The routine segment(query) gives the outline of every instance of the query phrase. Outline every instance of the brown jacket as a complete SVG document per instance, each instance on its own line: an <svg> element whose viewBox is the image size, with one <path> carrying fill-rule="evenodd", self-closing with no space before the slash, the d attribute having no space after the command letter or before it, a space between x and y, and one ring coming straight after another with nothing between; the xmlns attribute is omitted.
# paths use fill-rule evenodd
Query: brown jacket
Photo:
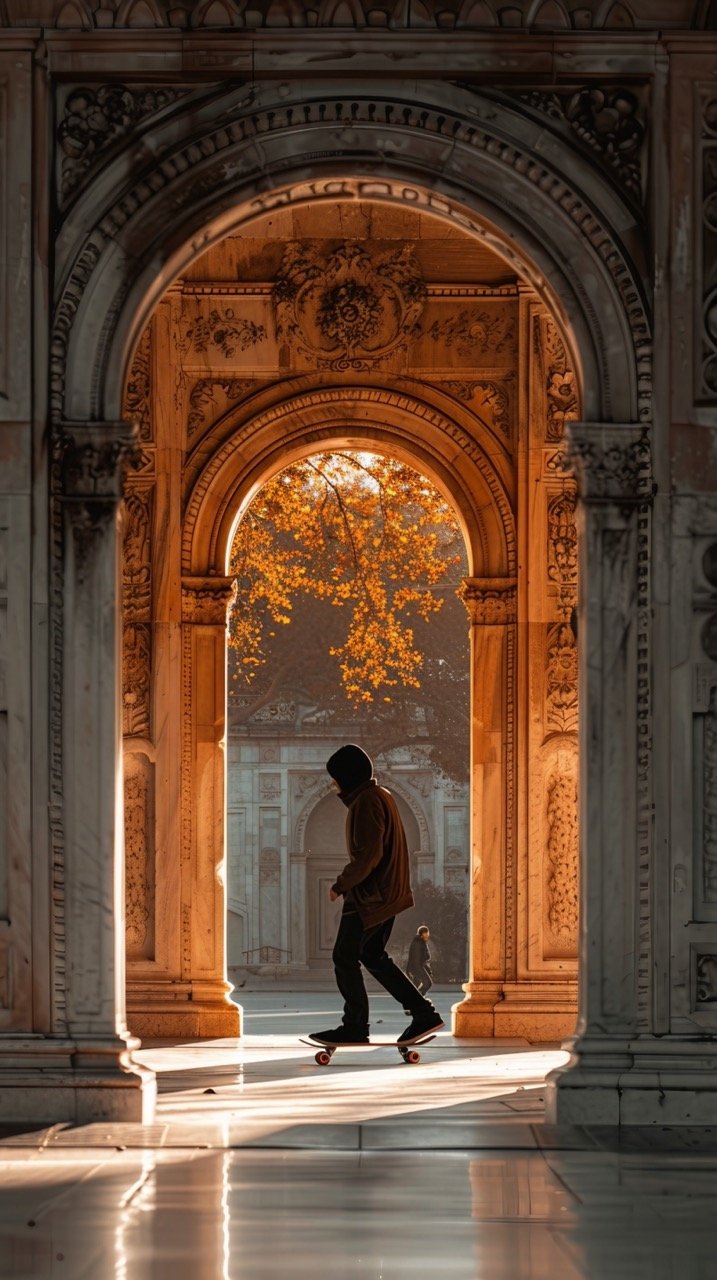
<svg viewBox="0 0 717 1280"><path fill-rule="evenodd" d="M410 882L409 861L405 834L395 800L389 791L372 779L347 794L341 793L341 798L347 806L346 838L350 860L338 877L333 887L336 894L349 895L356 906L365 929L379 924L414 905Z"/></svg>

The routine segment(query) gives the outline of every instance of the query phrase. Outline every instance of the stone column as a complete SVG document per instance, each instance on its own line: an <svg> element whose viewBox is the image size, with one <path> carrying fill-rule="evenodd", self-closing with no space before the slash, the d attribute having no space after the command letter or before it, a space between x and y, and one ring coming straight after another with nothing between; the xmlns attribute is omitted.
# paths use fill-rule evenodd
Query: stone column
<svg viewBox="0 0 717 1280"><path fill-rule="evenodd" d="M580 723L579 801L581 902L578 1034L572 1043L573 1057L568 1067L552 1074L547 1113L552 1120L571 1123L617 1123L626 1118L621 1094L628 1085L625 1076L635 1064L633 1040L641 1030L649 1031L651 804L650 787L649 526L652 489L649 433L637 425L571 423L568 427L570 452L578 476L579 584L578 628Z"/></svg>
<svg viewBox="0 0 717 1280"><path fill-rule="evenodd" d="M63 777L64 865L61 879L65 951L62 1029L68 1040L64 1078L47 1079L47 1086L58 1090L57 1103L48 1109L56 1120L69 1114L78 1122L93 1119L151 1120L154 1106L154 1076L131 1061L131 1050L140 1044L130 1038L125 1026L124 843L122 815L119 524L123 472L134 451L135 428L124 422L63 424L62 429L62 504L64 511L62 773ZM57 1063L66 1055L58 1047Z"/></svg>
<svg viewBox="0 0 717 1280"><path fill-rule="evenodd" d="M226 976L226 863L225 808L226 633L227 611L236 589L232 578L209 576L182 578L182 696L183 700L181 766L182 775L181 906L181 979L189 985L189 1004L180 1012L185 1022L190 1017L194 1035L211 1037L240 1035L240 1009L229 999L232 988Z"/></svg>
<svg viewBox="0 0 717 1280"><path fill-rule="evenodd" d="M464 985L465 999L453 1007L453 1033L458 1036L478 1037L494 1035L494 1008L501 999L506 976L506 922L512 920L512 861L509 854L508 795L512 767L512 735L508 708L512 701L515 656L516 584L513 578L468 578L461 592L470 616L471 652L471 860L469 978Z"/></svg>

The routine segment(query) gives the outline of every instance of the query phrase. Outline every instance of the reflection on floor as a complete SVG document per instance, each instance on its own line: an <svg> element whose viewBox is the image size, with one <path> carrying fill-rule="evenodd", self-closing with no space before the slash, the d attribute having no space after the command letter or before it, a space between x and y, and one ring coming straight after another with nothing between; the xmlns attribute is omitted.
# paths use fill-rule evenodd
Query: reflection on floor
<svg viewBox="0 0 717 1280"><path fill-rule="evenodd" d="M558 1048L538 1048L515 1042L454 1042L446 1032L425 1049L421 1065L406 1066L392 1047L339 1052L329 1067L321 1068L296 1038L331 1006L292 1013L289 1002L263 996L246 999L251 1012L246 1040L143 1048L142 1057L160 1072L160 1102L154 1127L100 1123L75 1129L57 1125L37 1132L6 1132L0 1143L0 1277L56 1280L273 1280L329 1274L345 1280L397 1280L418 1275L465 1280L703 1280L717 1273L717 1228L713 1207L717 1193L717 1136L705 1130L553 1130L542 1123L542 1079L564 1056ZM388 1038L397 1030L387 1010L371 1032Z"/></svg>

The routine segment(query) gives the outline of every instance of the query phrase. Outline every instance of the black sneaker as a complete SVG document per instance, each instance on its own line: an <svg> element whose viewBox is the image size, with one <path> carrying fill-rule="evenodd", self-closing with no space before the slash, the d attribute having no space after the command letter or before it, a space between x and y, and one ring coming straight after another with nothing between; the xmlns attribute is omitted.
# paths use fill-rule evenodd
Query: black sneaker
<svg viewBox="0 0 717 1280"><path fill-rule="evenodd" d="M410 1024L397 1040L399 1044L407 1044L414 1043L425 1037L438 1031L445 1025L439 1013L434 1010L432 1012L414 1017Z"/></svg>
<svg viewBox="0 0 717 1280"><path fill-rule="evenodd" d="M313 1033L309 1033L308 1038L312 1040L326 1045L347 1044L369 1044L369 1038L367 1032L361 1032L342 1025L334 1029Z"/></svg>

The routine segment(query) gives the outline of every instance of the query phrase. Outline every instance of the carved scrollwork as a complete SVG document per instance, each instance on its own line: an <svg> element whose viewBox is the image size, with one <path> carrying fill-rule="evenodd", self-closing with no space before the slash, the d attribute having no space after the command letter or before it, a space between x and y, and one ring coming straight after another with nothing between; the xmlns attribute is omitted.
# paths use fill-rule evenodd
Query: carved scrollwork
<svg viewBox="0 0 717 1280"><path fill-rule="evenodd" d="M187 438L191 442L204 425L211 407L217 404L217 393L222 394L227 402L233 404L243 399L256 384L256 379L218 379L210 377L200 379L193 384L189 399L189 411L187 419Z"/></svg>
<svg viewBox="0 0 717 1280"><path fill-rule="evenodd" d="M492 311L477 306L470 308L464 308L457 313L442 320L435 320L426 332L433 341L441 342L447 347L453 347L459 356L468 356L479 353L483 355L489 352L493 354L513 353L516 341L516 328L513 316L504 309Z"/></svg>
<svg viewBox="0 0 717 1280"><path fill-rule="evenodd" d="M576 604L578 575L578 548L576 516L577 492L571 487L549 499L547 515L548 533L548 581L558 587L561 613L569 613Z"/></svg>
<svg viewBox="0 0 717 1280"><path fill-rule="evenodd" d="M701 330L698 347L699 361L697 392L700 400L714 401L717 397L717 289L715 285L715 274L717 270L717 98L711 88L704 94L702 103L701 158L701 276L702 297Z"/></svg>
<svg viewBox="0 0 717 1280"><path fill-rule="evenodd" d="M139 428L139 439L143 442L150 442L152 438L151 407L151 327L147 326L143 332L135 352L131 365L126 386L123 410L128 420L136 422Z"/></svg>
<svg viewBox="0 0 717 1280"><path fill-rule="evenodd" d="M653 493L650 438L648 429L633 425L571 423L566 426L570 453L578 476L581 498L586 501L612 501L620 505L650 501Z"/></svg>
<svg viewBox="0 0 717 1280"><path fill-rule="evenodd" d="M150 954L153 937L154 895L154 764L142 753L127 752L124 763L124 799L126 860L125 871L126 935L127 948L129 956L140 957Z"/></svg>
<svg viewBox="0 0 717 1280"><path fill-rule="evenodd" d="M151 650L152 646L151 627L149 623L133 623L125 626L123 634L122 669L122 728L125 737L151 738Z"/></svg>
<svg viewBox="0 0 717 1280"><path fill-rule="evenodd" d="M465 605L472 625L504 625L516 622L516 584L514 579L490 578L465 578L458 593Z"/></svg>
<svg viewBox="0 0 717 1280"><path fill-rule="evenodd" d="M198 315L183 333L180 350L185 353L192 349L198 353L203 354L210 350L214 353L219 351L226 360L232 359L238 351L243 352L267 340L266 326L245 317L238 316L232 307L226 307L221 311L214 308L206 315Z"/></svg>
<svg viewBox="0 0 717 1280"><path fill-rule="evenodd" d="M327 256L317 247L296 241L288 245L272 293L278 339L317 362L319 367L337 370L370 370L417 335L419 320L424 307L426 288L411 245L374 259L361 244L346 242Z"/></svg>
<svg viewBox="0 0 717 1280"><path fill-rule="evenodd" d="M187 578L182 579L182 623L225 626L228 610L234 600L236 592L236 582L234 578L215 576L217 577Z"/></svg>
<svg viewBox="0 0 717 1280"><path fill-rule="evenodd" d="M576 90L562 93L537 90L519 95L521 100L531 107L566 125L599 160L613 171L623 187L636 197L641 198L641 157L646 131L641 104L636 94L624 88L589 85Z"/></svg>

